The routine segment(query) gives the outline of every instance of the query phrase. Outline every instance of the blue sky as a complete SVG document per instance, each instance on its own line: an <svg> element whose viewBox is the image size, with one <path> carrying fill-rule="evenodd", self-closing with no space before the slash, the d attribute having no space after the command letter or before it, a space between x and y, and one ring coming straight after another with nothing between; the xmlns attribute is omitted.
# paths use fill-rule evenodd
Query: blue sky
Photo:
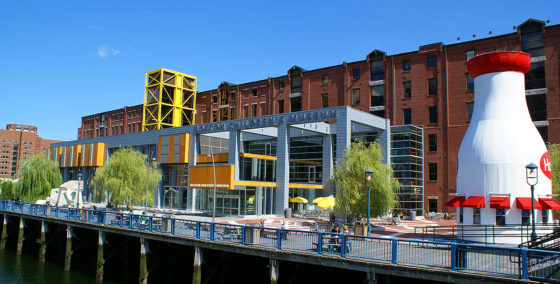
<svg viewBox="0 0 560 284"><path fill-rule="evenodd" d="M495 35L513 32L513 27L530 18L550 21L549 25L560 24L560 1L447 1L150 1L0 1L0 128L11 122L38 126L40 136L51 139L75 140L82 116L142 103L145 72L163 67L197 76L200 91L216 88L221 81L241 83L283 75L293 65L314 69L362 59L372 50L379 49L391 54L417 50L418 46L436 42L455 43L458 36L464 41L472 39L473 33L479 38L487 37L490 30Z"/></svg>

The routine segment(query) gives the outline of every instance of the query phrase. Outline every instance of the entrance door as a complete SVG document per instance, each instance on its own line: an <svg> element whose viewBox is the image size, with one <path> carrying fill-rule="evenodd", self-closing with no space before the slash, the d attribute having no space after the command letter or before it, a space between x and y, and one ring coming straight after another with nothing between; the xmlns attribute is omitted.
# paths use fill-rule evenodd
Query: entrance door
<svg viewBox="0 0 560 284"><path fill-rule="evenodd" d="M437 203L438 199L431 199L427 200L429 201L429 212L438 212Z"/></svg>
<svg viewBox="0 0 560 284"><path fill-rule="evenodd" d="M216 214L231 215L240 215L240 195L216 195ZM213 204L212 196L210 195L208 199L208 205L211 212Z"/></svg>

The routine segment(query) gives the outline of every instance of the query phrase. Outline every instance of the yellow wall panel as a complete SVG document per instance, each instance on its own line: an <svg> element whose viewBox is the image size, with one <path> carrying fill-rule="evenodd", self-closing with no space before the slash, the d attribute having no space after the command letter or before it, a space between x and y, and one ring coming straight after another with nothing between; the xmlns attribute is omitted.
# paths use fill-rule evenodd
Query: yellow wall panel
<svg viewBox="0 0 560 284"><path fill-rule="evenodd" d="M190 138L190 134L186 133L180 135L180 150L179 163L189 163L189 152Z"/></svg>
<svg viewBox="0 0 560 284"><path fill-rule="evenodd" d="M94 143L93 146L93 151L92 166L98 167L104 165L105 155L105 144L103 143Z"/></svg>
<svg viewBox="0 0 560 284"><path fill-rule="evenodd" d="M174 153L174 135L169 135L169 141L168 150L169 148L168 157L168 163L173 163Z"/></svg>
<svg viewBox="0 0 560 284"><path fill-rule="evenodd" d="M72 145L73 151L73 155L71 165L71 167L77 167L81 166L81 162L82 146L80 145L74 145L73 147Z"/></svg>
<svg viewBox="0 0 560 284"><path fill-rule="evenodd" d="M229 153L222 153L220 154L214 154L214 162L217 163L225 163L229 161ZM212 159L211 156L203 155L197 155L197 163L212 163Z"/></svg>
<svg viewBox="0 0 560 284"><path fill-rule="evenodd" d="M213 166L195 166L189 168L189 187L194 188L198 188L213 189L214 187ZM215 167L216 177L216 189L234 189L234 165L221 165Z"/></svg>

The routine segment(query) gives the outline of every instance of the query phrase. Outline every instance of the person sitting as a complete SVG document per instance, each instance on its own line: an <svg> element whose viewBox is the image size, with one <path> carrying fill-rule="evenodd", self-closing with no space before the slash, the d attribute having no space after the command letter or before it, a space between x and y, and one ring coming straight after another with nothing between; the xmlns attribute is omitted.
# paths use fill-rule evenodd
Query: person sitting
<svg viewBox="0 0 560 284"><path fill-rule="evenodd" d="M345 243L345 247L346 251L344 252L351 252L352 248L352 243L351 238L347 237L346 236ZM351 234L347 225L344 225L343 228L343 233L348 235Z"/></svg>

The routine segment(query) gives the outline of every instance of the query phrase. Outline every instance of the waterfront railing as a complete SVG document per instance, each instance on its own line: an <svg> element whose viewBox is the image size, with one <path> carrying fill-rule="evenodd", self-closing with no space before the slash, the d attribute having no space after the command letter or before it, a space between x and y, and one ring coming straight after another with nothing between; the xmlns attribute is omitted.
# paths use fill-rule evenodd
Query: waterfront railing
<svg viewBox="0 0 560 284"><path fill-rule="evenodd" d="M552 281L560 281L560 252L521 248L437 241L365 236L314 231L297 230L179 219L169 216L141 215L117 211L73 208L61 206L43 205L13 201L0 201L0 210L16 213L26 214L119 228L123 230L134 230L210 241L248 247L253 247L310 254L320 257L336 257L345 259L442 269L453 271L477 272L516 278Z"/></svg>

